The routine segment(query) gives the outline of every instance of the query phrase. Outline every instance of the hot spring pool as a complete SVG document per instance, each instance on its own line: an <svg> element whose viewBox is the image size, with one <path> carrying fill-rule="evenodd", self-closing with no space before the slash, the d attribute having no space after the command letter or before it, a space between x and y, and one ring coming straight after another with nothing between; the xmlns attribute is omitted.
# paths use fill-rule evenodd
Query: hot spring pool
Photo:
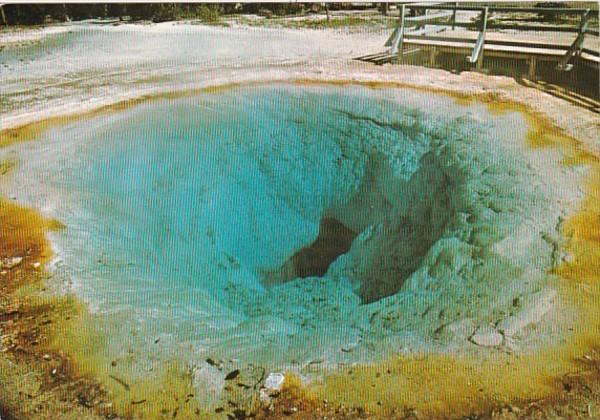
<svg viewBox="0 0 600 420"><path fill-rule="evenodd" d="M137 372L148 372L164 360L177 359L195 367L214 360L279 369L378 361L397 353L509 349L516 351L556 340L563 317L556 291L557 279L547 272L562 259L558 247L560 223L577 202L580 168L563 166L559 149L534 150L527 142L528 124L519 112L492 113L485 104L460 104L453 98L408 89L284 84L231 88L187 97L151 101L122 111L75 121L46 131L39 140L1 149L2 157L16 158L20 165L0 183L4 193L63 222L67 228L51 235L57 257L52 266L54 288L73 292L87 303L106 338L98 352L108 360L117 360Z"/></svg>

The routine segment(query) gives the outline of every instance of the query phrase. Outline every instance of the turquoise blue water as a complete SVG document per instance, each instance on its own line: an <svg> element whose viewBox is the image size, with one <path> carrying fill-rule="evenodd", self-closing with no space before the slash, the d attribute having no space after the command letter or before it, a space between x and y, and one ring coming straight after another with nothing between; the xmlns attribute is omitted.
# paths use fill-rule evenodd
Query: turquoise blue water
<svg viewBox="0 0 600 420"><path fill-rule="evenodd" d="M50 130L41 141L18 146L4 152L20 155L22 164L14 175L13 195L64 222L68 228L52 237L58 256L55 281L85 300L109 335L106 355L113 360L135 353L139 364L148 365L177 356L191 362L211 356L277 365L302 365L318 359L327 363L374 360L391 353L451 345L469 345L466 337L438 340L434 333L447 324L469 318L475 325L496 322L509 314L515 298L536 292L549 281L545 273L551 264L552 250L539 233L554 229L560 213L555 203L567 193L547 181L535 165L559 165L557 155L535 156L523 145L527 127L519 113L493 115L482 105L458 105L450 98L403 89L279 85L233 89L181 99L153 101L109 116L104 115ZM332 218L357 235L348 251L333 261L324 276L295 279L290 257L315 242L324 218ZM288 273L280 284L264 280L280 272ZM527 231L531 241L513 241Z"/></svg>

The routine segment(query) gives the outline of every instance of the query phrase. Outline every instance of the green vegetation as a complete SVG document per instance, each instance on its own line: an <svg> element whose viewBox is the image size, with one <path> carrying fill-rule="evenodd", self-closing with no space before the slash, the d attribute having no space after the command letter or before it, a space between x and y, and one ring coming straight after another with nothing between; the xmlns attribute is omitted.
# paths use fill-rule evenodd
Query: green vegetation
<svg viewBox="0 0 600 420"><path fill-rule="evenodd" d="M207 23L218 23L223 15L240 14L257 14L268 17L279 16L291 16L324 10L323 3L225 3L217 4L177 3L114 3L106 4L100 3L68 4L8 4L3 6L4 16L0 15L0 24L11 25L32 25L73 20L117 18L121 19L144 20L151 20L157 22L184 19L198 19ZM350 3L344 4L332 4L327 7L332 10L346 9L351 7Z"/></svg>
<svg viewBox="0 0 600 420"><path fill-rule="evenodd" d="M308 19L296 20L285 22L286 26L298 28L311 28L315 29L326 28L338 28L364 26L379 26L383 28L394 27L397 19L386 19L371 17L343 16L345 17L337 17L329 19L321 18L323 19Z"/></svg>
<svg viewBox="0 0 600 420"><path fill-rule="evenodd" d="M356 27L364 25L377 25L390 26L385 17L373 15L360 17L344 16L333 16L329 12L343 10L371 8L377 3L364 3L364 7L351 3L331 3L326 6L322 3L220 3L208 4L186 3L100 3L74 4L7 4L0 8L4 15L0 14L0 25L36 25L49 23L90 19L112 19L161 22L185 19L196 20L209 24L224 24L223 18L236 18L249 14L258 15L275 22L279 17L295 18L281 25L287 27L310 28L336 28L345 26ZM248 19L250 25L257 23ZM271 21L263 24L271 26Z"/></svg>
<svg viewBox="0 0 600 420"><path fill-rule="evenodd" d="M91 4L9 4L3 6L6 25L32 25L73 20L117 18L121 19L144 20L150 20L156 22L184 19L197 19L209 23L217 23L223 13L232 13L235 9L235 4L192 4L158 3L144 4L140 3L120 4L103 4L93 3Z"/></svg>
<svg viewBox="0 0 600 420"><path fill-rule="evenodd" d="M360 29L364 28L375 29L386 29L395 27L397 22L397 18L378 16L352 16L332 17L328 19L324 16L302 17L292 19L288 18L284 19L273 18L267 19L250 19L242 16L238 16L237 21L242 24L253 26L291 28L300 29L298 28L319 29L340 29L344 28L353 29Z"/></svg>

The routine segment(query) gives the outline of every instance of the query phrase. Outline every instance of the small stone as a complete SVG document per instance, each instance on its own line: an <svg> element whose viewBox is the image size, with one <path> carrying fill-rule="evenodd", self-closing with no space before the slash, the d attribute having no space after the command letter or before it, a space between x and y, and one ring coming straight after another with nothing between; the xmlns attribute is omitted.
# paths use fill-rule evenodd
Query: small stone
<svg viewBox="0 0 600 420"><path fill-rule="evenodd" d="M23 258L21 257L10 257L12 258L7 258L4 262L0 262L0 267L3 268L9 269L13 268L17 266L22 262Z"/></svg>
<svg viewBox="0 0 600 420"><path fill-rule="evenodd" d="M281 373L270 373L265 380L264 387L269 393L277 392L280 391L283 386L285 379L285 375Z"/></svg>
<svg viewBox="0 0 600 420"><path fill-rule="evenodd" d="M260 400L264 403L269 403L271 400L271 398L277 396L282 388L285 380L284 374L280 373L270 373L265 380L264 384L259 391L259 396Z"/></svg>
<svg viewBox="0 0 600 420"><path fill-rule="evenodd" d="M575 262L575 258L572 254L568 254L568 253L561 256L562 261L563 261L568 264L572 264Z"/></svg>
<svg viewBox="0 0 600 420"><path fill-rule="evenodd" d="M473 320L469 319L462 319L442 326L434 332L434 338L442 340L448 340L455 339L466 340L473 335L476 328L476 325Z"/></svg>
<svg viewBox="0 0 600 420"><path fill-rule="evenodd" d="M271 401L271 397L267 391L266 389L262 388L259 391L259 398L261 402L266 403Z"/></svg>
<svg viewBox="0 0 600 420"><path fill-rule="evenodd" d="M232 380L238 377L240 373L240 369L236 369L230 372L225 376L225 380L228 381Z"/></svg>
<svg viewBox="0 0 600 420"><path fill-rule="evenodd" d="M36 262L32 264L33 268L36 269L40 268L41 264L40 262Z"/></svg>
<svg viewBox="0 0 600 420"><path fill-rule="evenodd" d="M201 403L208 405L215 404L219 399L225 386L225 381L222 373L215 367L207 363L203 363L193 371L193 382L194 386L198 392L196 394Z"/></svg>
<svg viewBox="0 0 600 420"><path fill-rule="evenodd" d="M552 309L557 295L556 291L551 289L547 289L530 295L526 301L518 312L500 321L497 326L497 329L507 336L512 336L517 334L530 325L540 322L545 315Z"/></svg>
<svg viewBox="0 0 600 420"><path fill-rule="evenodd" d="M287 408L283 410L283 413L286 415L291 415L298 412L298 408L296 407L290 407L292 408Z"/></svg>
<svg viewBox="0 0 600 420"><path fill-rule="evenodd" d="M495 347L501 345L503 341L503 336L496 329L489 325L484 325L479 327L478 327L474 334L471 336L470 341L477 345L484 347Z"/></svg>
<svg viewBox="0 0 600 420"><path fill-rule="evenodd" d="M43 359L47 361L51 360L51 356L48 354L44 354L43 357Z"/></svg>

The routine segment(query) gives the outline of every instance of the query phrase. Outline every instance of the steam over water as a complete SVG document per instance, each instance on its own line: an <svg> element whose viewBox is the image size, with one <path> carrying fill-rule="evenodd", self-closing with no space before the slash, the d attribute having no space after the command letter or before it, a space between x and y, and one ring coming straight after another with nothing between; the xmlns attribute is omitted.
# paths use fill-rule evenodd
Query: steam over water
<svg viewBox="0 0 600 420"><path fill-rule="evenodd" d="M21 202L36 207L63 222L68 228L51 236L58 256L55 284L64 284L87 302L108 334L106 354L111 359L134 353L134 362L146 367L172 357L192 362L210 357L274 366L303 366L316 359L325 364L377 360L397 352L469 348L477 331L507 344L507 332L496 327L539 307L543 316L518 324L510 334L511 343L536 344L521 329L538 328L541 335L553 336L542 320L552 316L558 303L548 271L557 262L553 243L566 203L574 202L575 172L561 167L558 151L534 152L526 145L527 124L519 113L491 114L484 105L458 105L453 99L402 89L279 85L233 89L186 98L151 102L108 116L99 116L49 130L41 140L4 149L2 153L18 158L21 163L2 188Z"/></svg>

